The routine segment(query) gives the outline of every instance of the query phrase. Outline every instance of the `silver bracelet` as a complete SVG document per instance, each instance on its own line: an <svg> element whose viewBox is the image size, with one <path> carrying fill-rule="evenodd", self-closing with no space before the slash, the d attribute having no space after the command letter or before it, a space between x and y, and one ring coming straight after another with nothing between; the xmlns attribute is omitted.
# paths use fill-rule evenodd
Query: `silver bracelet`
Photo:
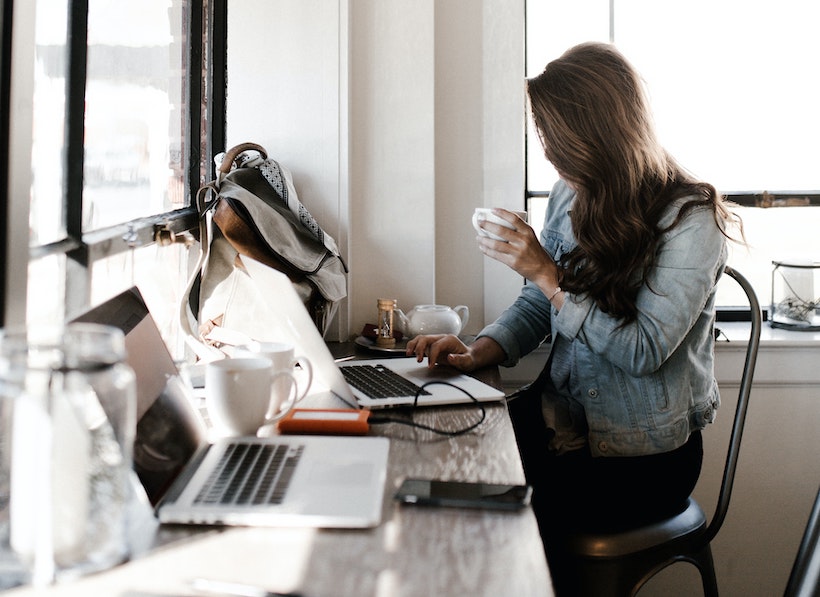
<svg viewBox="0 0 820 597"><path fill-rule="evenodd" d="M550 302L556 297L558 293L562 292L562 290L560 286L558 286L554 292L548 297L548 301L550 301Z"/></svg>

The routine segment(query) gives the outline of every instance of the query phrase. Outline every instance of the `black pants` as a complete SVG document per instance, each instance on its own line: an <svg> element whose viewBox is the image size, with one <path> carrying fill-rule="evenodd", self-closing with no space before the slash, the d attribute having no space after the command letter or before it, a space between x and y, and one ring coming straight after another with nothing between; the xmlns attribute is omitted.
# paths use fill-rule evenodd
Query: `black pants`
<svg viewBox="0 0 820 597"><path fill-rule="evenodd" d="M552 432L546 428L541 411L540 396L531 393L512 400L508 403L527 481L533 486L533 509L537 519L549 565L559 595L572 593L562 590L563 555L560 547L566 534L581 531L615 531L633 527L669 516L681 511L694 488L700 473L703 455L701 432L694 432L685 445L673 451L661 454L635 457L593 457L587 448L557 456L546 450Z"/></svg>

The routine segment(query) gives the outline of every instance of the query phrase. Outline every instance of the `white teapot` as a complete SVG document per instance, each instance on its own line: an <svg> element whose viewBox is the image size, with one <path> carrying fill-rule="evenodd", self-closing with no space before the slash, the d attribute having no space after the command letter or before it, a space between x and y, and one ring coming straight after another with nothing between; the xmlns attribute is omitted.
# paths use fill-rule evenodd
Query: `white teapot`
<svg viewBox="0 0 820 597"><path fill-rule="evenodd" d="M469 318L469 310L467 306L460 305L453 308L443 305L427 304L429 305L417 305L405 315L401 309L395 309L394 313L398 316L399 325L406 336L413 337L422 334L459 334L467 323Z"/></svg>

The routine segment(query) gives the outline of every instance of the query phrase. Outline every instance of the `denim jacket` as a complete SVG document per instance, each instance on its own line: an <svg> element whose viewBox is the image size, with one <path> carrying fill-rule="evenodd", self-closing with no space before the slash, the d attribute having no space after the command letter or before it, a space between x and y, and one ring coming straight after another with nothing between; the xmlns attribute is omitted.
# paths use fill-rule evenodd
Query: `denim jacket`
<svg viewBox="0 0 820 597"><path fill-rule="evenodd" d="M504 366L514 366L521 357L535 349L550 335L554 338L551 377L557 391L585 414L589 447L594 456L635 456L670 451L685 443L690 433L713 421L720 400L713 370L713 340L715 287L727 259L726 241L708 208L692 209L679 224L662 236L655 265L648 274L648 282L637 295L638 318L624 327L621 320L604 313L588 298L567 293L559 313L535 285L526 283L516 301L478 335L494 338L508 355ZM575 193L560 180L552 190L540 242L555 261L576 245L569 216ZM686 198L675 201L659 222L661 228L670 225Z"/></svg>

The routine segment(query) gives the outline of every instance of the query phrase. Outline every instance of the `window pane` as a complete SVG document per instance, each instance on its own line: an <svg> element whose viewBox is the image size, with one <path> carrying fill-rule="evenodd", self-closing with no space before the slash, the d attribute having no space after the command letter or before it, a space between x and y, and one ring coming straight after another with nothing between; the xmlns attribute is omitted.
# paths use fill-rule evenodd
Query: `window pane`
<svg viewBox="0 0 820 597"><path fill-rule="evenodd" d="M95 229L183 207L183 142L185 105L183 80L187 69L182 0L141 0L137 3L118 0L89 0L88 68L86 98L85 148L84 230Z"/></svg>
<svg viewBox="0 0 820 597"><path fill-rule="evenodd" d="M810 259L820 263L820 255L818 251L817 232L820 228L820 207L792 207L778 208L736 207L735 210L743 220L748 247L730 242L730 264L748 278L757 294L762 307L768 308L771 299L772 261L795 261L802 264ZM733 297L729 295L719 296L719 305L744 305L748 302L738 293Z"/></svg>
<svg viewBox="0 0 820 597"><path fill-rule="evenodd" d="M820 18L820 4L813 0L786 0L777 3L742 0L695 0L673 4L647 0L612 0L612 34L614 41L646 80L661 142L685 167L725 193L796 192L820 191L820 111L816 108L820 90L820 39L815 30ZM771 290L771 261L792 258L820 261L815 233L820 223L820 208L739 208L750 247L733 246L729 262L752 281L762 305L769 303ZM527 51L528 77L572 45L587 40L607 41L609 34L602 22L609 19L609 2L566 3L555 0L527 0ZM536 133L528 132L527 162L528 192L549 191L558 176L544 158ZM718 290L719 305L745 305L745 298L734 294L733 284ZM531 198L528 205L533 223L539 222L547 201Z"/></svg>
<svg viewBox="0 0 820 597"><path fill-rule="evenodd" d="M653 0L615 0L614 41L647 80L661 141L679 161L701 178L710 181L723 192L753 191L820 190L820 112L817 108L820 95L820 36L816 35L820 17L820 4L814 0L784 0L777 2L738 0L692 0L674 5Z"/></svg>
<svg viewBox="0 0 820 597"><path fill-rule="evenodd" d="M62 254L58 254L31 261L28 268L28 283L26 305L26 323L30 325L46 325L65 320L65 301L66 257Z"/></svg>
<svg viewBox="0 0 820 597"><path fill-rule="evenodd" d="M35 59L33 109L32 184L30 210L30 245L36 246L56 241L65 237L65 225L63 211L63 157L67 52L66 46L67 16L67 0L36 0Z"/></svg>
<svg viewBox="0 0 820 597"><path fill-rule="evenodd" d="M560 55L569 48L584 41L607 41L609 37L609 0L579 0L571 2L562 2L551 0L528 0L526 18L526 52L527 78L532 77L542 72L547 63ZM550 190L558 176L551 164L544 158L539 138L532 125L532 121L528 117L527 146L527 166L528 188L532 190Z"/></svg>
<svg viewBox="0 0 820 597"><path fill-rule="evenodd" d="M725 192L820 191L820 143L820 110L815 109L820 92L820 39L815 30L820 18L820 4L814 0L785 0L778 3L742 0L694 0L672 5L654 0L613 0L613 34L615 42L646 80L659 134L664 145L688 169ZM609 40L609 1L588 0L574 4L552 0L527 1L527 75L531 77L570 46L585 40ZM528 134L528 189L549 190L557 176L542 157L537 135Z"/></svg>
<svg viewBox="0 0 820 597"><path fill-rule="evenodd" d="M139 287L149 309L169 347L179 357L183 355L177 317L180 296L187 280L187 261L190 249L183 244L164 246L153 244L97 261L92 265L91 305L96 305L135 285Z"/></svg>

